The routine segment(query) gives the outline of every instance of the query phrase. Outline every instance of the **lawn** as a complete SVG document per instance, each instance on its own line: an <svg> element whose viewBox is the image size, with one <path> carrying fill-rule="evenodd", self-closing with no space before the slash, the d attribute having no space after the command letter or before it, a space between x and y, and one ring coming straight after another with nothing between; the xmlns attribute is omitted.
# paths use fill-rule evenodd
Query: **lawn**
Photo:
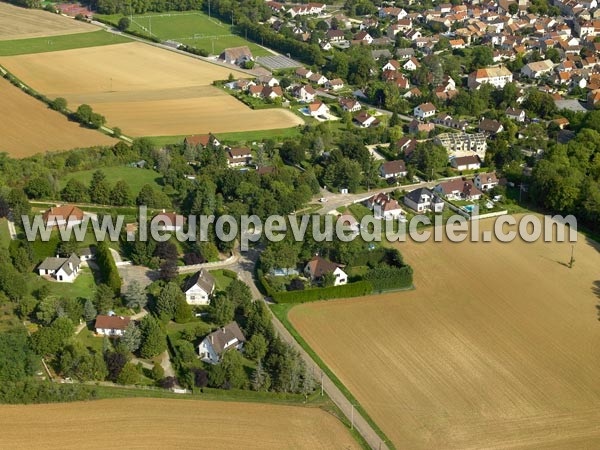
<svg viewBox="0 0 600 450"><path fill-rule="evenodd" d="M144 169L120 166L99 169L106 175L107 181L112 185L118 181L122 180L127 182L133 196L137 196L141 189L146 184L150 184L157 189L161 189L160 183L162 176L157 172L150 169ZM62 189L71 178L75 179L88 186L96 169L76 172L65 175L62 179L60 188Z"/></svg>
<svg viewBox="0 0 600 450"><path fill-rule="evenodd" d="M212 270L214 271L210 271L211 275L215 278L216 290L219 291L224 291L229 285L234 280L231 278L224 274L223 270Z"/></svg>
<svg viewBox="0 0 600 450"><path fill-rule="evenodd" d="M89 47L92 47L131 42L130 39L101 30L92 32L67 35L5 41L0 41L0 56L10 56L35 53L41 53Z"/></svg>
<svg viewBox="0 0 600 450"><path fill-rule="evenodd" d="M143 15L133 16L130 30L152 35L163 41L171 40L207 51L211 54L217 55L227 48L247 45L255 56L267 56L273 54L258 45L248 41L232 32L231 26L215 18L210 18L203 12L191 11L189 12L147 13ZM118 23L122 15L99 15L98 17L114 24Z"/></svg>
<svg viewBox="0 0 600 450"><path fill-rule="evenodd" d="M32 273L27 278L27 286L30 293L34 293L36 291L42 286L46 286L50 289L50 293L58 297L81 298L92 299L95 293L96 285L92 271L88 268L84 267L79 275L73 283L54 282L46 280Z"/></svg>
<svg viewBox="0 0 600 450"><path fill-rule="evenodd" d="M95 336L91 330L86 327L75 337L76 341L77 341L96 352L101 353L103 350L104 343L103 345L104 337Z"/></svg>
<svg viewBox="0 0 600 450"><path fill-rule="evenodd" d="M216 133L219 140L226 143L241 143L259 141L269 139L282 140L288 138L296 138L301 136L301 128L296 126L288 128L267 130L246 131L242 132L236 132ZM181 144L186 136L184 135L176 135L174 136L154 136L149 138L155 146L161 146L173 144Z"/></svg>

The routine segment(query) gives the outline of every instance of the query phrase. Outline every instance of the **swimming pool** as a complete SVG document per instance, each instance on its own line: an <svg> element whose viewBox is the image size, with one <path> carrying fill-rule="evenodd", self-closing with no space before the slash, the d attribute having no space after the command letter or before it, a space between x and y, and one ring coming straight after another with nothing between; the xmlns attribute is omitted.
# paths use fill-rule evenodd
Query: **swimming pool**
<svg viewBox="0 0 600 450"><path fill-rule="evenodd" d="M467 212L472 213L475 206L473 205L465 205L464 208Z"/></svg>

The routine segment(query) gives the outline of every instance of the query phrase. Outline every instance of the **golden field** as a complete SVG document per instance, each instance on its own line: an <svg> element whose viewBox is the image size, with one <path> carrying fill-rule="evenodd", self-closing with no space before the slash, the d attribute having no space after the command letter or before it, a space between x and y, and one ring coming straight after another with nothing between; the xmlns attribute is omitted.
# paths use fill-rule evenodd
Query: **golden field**
<svg viewBox="0 0 600 450"><path fill-rule="evenodd" d="M573 269L566 268L572 251L570 243L449 243L401 244L399 248L415 270L415 291L352 299L306 304L292 308L288 317L303 337L352 393L398 448L423 449L538 448L599 448L600 441L600 324L596 307L600 301L600 249L580 234ZM481 222L482 229L491 228L492 221Z"/></svg>
<svg viewBox="0 0 600 450"><path fill-rule="evenodd" d="M251 449L355 449L359 448L349 433L338 420L321 409L278 405L169 399L116 399L62 404L27 405L0 405L1 447L6 450L33 449L37 448L68 450L117 448L138 449L176 449L189 448L219 450L236 448Z"/></svg>
<svg viewBox="0 0 600 450"><path fill-rule="evenodd" d="M71 110L84 103L91 105L95 111L105 115L109 125L119 127L126 134L134 136L162 136L214 132L230 132L287 128L302 124L302 120L289 111L281 109L253 110L221 90L211 86L213 81L226 79L233 70L141 43L120 44L36 54L0 57L0 63L30 86L51 98L66 97ZM243 73L233 71L235 77L248 77Z"/></svg>
<svg viewBox="0 0 600 450"><path fill-rule="evenodd" d="M0 115L1 119L0 124L0 152L7 152L10 156L18 158L30 156L40 152L63 150L88 147L96 145L112 145L118 141L99 132L81 127L78 123L71 122L63 115L50 109L43 103L26 94L3 78L0 78Z"/></svg>

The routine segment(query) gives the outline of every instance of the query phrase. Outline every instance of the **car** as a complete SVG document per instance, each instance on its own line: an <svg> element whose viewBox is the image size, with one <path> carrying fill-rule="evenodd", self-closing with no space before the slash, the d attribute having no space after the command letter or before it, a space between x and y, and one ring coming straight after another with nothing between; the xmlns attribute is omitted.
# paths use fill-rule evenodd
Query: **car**
<svg viewBox="0 0 600 450"><path fill-rule="evenodd" d="M325 203L329 200L326 198L321 198L318 200L322 203Z"/></svg>

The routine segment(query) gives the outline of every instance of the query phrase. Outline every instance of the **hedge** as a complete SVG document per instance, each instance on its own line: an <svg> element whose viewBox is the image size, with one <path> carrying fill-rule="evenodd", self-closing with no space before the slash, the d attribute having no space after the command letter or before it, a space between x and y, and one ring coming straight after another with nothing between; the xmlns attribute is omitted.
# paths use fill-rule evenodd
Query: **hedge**
<svg viewBox="0 0 600 450"><path fill-rule="evenodd" d="M110 249L105 241L100 241L96 247L96 262L100 270L102 282L108 285L118 295L120 292L122 281L119 274L114 260L111 253Z"/></svg>
<svg viewBox="0 0 600 450"><path fill-rule="evenodd" d="M227 269L222 269L222 272L223 276L233 279L237 279L238 277L238 276L237 272Z"/></svg>
<svg viewBox="0 0 600 450"><path fill-rule="evenodd" d="M358 281L360 282L351 283L339 286L323 288L316 288L296 291L278 292L272 294L273 300L278 303L300 303L339 298L354 297L364 296L373 293L373 286L371 282L367 281Z"/></svg>
<svg viewBox="0 0 600 450"><path fill-rule="evenodd" d="M413 269L409 266L404 266L400 268L394 267L380 267L370 270L365 274L364 279L372 284L374 291L379 292L389 290L407 288L413 285Z"/></svg>

